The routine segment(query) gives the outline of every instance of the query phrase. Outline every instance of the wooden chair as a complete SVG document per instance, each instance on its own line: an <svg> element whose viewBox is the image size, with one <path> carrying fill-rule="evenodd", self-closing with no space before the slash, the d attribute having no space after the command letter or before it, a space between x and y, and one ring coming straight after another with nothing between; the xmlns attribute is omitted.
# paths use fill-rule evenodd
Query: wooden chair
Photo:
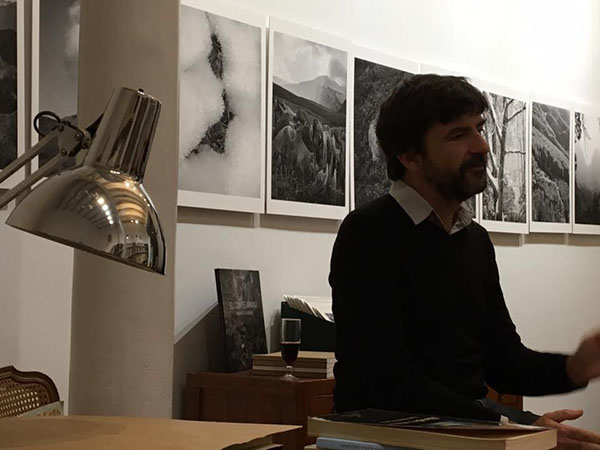
<svg viewBox="0 0 600 450"><path fill-rule="evenodd" d="M12 366L0 368L0 418L7 417L16 417L26 412L44 405L59 401L59 396L55 383L46 375L39 372L23 372L16 369Z"/></svg>

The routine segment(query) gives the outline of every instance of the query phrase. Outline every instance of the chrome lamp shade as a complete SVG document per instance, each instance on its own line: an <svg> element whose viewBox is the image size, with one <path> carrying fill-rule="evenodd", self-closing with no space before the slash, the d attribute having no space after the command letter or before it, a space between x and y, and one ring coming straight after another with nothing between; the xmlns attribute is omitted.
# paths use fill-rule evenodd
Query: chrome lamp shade
<svg viewBox="0 0 600 450"><path fill-rule="evenodd" d="M30 192L15 208L6 221L9 226L88 252L153 272L165 274L166 252L163 234L157 212L143 185L143 178L160 111L160 101L142 92L121 87L113 94L82 163L77 167L65 170L48 178Z"/></svg>

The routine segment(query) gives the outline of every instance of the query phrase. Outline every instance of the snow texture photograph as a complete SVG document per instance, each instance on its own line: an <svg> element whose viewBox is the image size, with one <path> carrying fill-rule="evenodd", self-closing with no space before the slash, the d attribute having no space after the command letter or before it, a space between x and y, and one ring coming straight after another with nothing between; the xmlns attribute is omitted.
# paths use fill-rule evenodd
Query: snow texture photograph
<svg viewBox="0 0 600 450"><path fill-rule="evenodd" d="M271 179L271 199L338 206L346 206L346 116L347 94L347 52L279 32L273 32L272 80Z"/></svg>
<svg viewBox="0 0 600 450"><path fill-rule="evenodd" d="M554 223L570 223L570 121L570 111L562 108L540 103L532 102L532 221Z"/></svg>
<svg viewBox="0 0 600 450"><path fill-rule="evenodd" d="M487 164L487 185L482 196L482 219L501 222L527 223L527 106L526 102L509 97L488 92L484 92L490 108L485 114L486 122L484 128L485 137L490 147Z"/></svg>
<svg viewBox="0 0 600 450"><path fill-rule="evenodd" d="M574 117L574 147L575 169L575 224L600 225L600 116L575 112Z"/></svg>
<svg viewBox="0 0 600 450"><path fill-rule="evenodd" d="M38 68L37 104L34 98L33 114L46 110L54 112L59 116L77 126L78 55L79 51L79 28L80 6L79 0L38 0L39 10L38 39ZM58 153L58 147L47 149L39 155L39 167ZM44 117L40 122L40 129L45 134L49 133L55 125L55 121Z"/></svg>
<svg viewBox="0 0 600 450"><path fill-rule="evenodd" d="M380 107L402 80L409 78L412 74L404 71L355 57L354 70L354 125L353 129L354 169L354 207L359 207L387 193L390 187L390 182L387 176L386 161L385 156L378 143L375 131Z"/></svg>
<svg viewBox="0 0 600 450"><path fill-rule="evenodd" d="M17 146L17 105L18 101L17 80L17 7L16 0L0 0L0 140L2 144L0 148L0 169L4 169L7 165L16 159L18 151Z"/></svg>
<svg viewBox="0 0 600 450"><path fill-rule="evenodd" d="M262 56L261 28L182 4L180 28L180 113L179 190L261 199L263 141L261 134L262 126L265 116L261 108Z"/></svg>

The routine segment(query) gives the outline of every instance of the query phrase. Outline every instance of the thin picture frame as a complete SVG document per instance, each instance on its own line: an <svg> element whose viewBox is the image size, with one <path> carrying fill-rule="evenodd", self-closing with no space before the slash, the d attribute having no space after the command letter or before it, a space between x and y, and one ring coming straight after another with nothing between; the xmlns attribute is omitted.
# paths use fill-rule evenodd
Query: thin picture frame
<svg viewBox="0 0 600 450"><path fill-rule="evenodd" d="M23 154L26 150L28 142L26 135L25 110L26 105L25 92L25 16L25 11L24 0L16 0L16 24L17 82L17 96L16 129L17 133L16 140L16 154L17 158ZM0 184L0 188L5 189L11 189L24 179L25 173L24 168L21 168L2 183Z"/></svg>
<svg viewBox="0 0 600 450"><path fill-rule="evenodd" d="M246 196L188 190L178 188L177 202L178 206L253 213L265 213L265 199L266 117L266 107L267 47L267 36L268 16L264 14L223 2L216 2L209 0L182 0L181 5L201 10L208 13L255 27L260 30L260 52L261 56L260 67L260 140L258 153L259 165L257 176L259 180L259 190L257 196Z"/></svg>
<svg viewBox="0 0 600 450"><path fill-rule="evenodd" d="M530 93L529 133L530 159L529 165L530 169L529 184L529 195L530 199L528 215L529 219L529 229L530 233L554 233L563 234L572 233L573 229L573 160L573 137L573 116L572 103L568 101L551 96L535 93ZM539 221L533 220L533 210L534 206L533 195L533 161L534 157L533 146L533 125L534 103L542 104L567 110L569 114L569 210L569 221L562 223Z"/></svg>
<svg viewBox="0 0 600 450"><path fill-rule="evenodd" d="M350 114L349 106L351 102L353 73L351 54L350 41L341 37L270 16L269 23L268 79L267 114L267 180L266 213L271 214L342 220L348 213L350 204L350 145L349 141L350 135ZM272 198L272 184L273 180L272 171L273 161L272 155L273 89L274 33L280 33L334 49L346 53L347 80L346 87L345 147L344 152L345 161L344 166L345 171L344 184L344 202L342 206L294 201L276 199Z"/></svg>
<svg viewBox="0 0 600 450"><path fill-rule="evenodd" d="M431 74L451 76L462 76L468 79L473 85L477 87L480 82L477 78L464 73L438 66L426 63L422 63L420 66L420 74ZM473 220L479 223L481 222L482 194L475 194L475 202L473 214Z"/></svg>
<svg viewBox="0 0 600 450"><path fill-rule="evenodd" d="M364 47L353 44L351 48L353 74L356 66L356 59L364 60L376 64L385 66L394 69L413 74L418 74L420 71L420 64L416 62L393 55L380 52L367 47ZM354 111L355 105L355 96L354 94L356 79L353 75L352 90L352 102L350 102L350 159L350 179L351 183L350 190L350 195L351 201L350 207L353 211L356 207L355 162L355 139L354 141L355 121Z"/></svg>
<svg viewBox="0 0 600 450"><path fill-rule="evenodd" d="M32 125L30 131L30 141L32 146L39 142L39 137L33 125L33 119L40 110L39 104L40 90L40 23L40 2L44 0L32 0L32 38L31 47L32 51L31 60L31 113ZM35 157L31 162L31 166L32 172L39 168L39 157Z"/></svg>
<svg viewBox="0 0 600 450"><path fill-rule="evenodd" d="M573 104L572 121L571 144L572 148L571 153L571 188L572 196L571 209L572 227L573 225L572 233L575 234L600 235L600 224L589 224L577 223L576 211L577 191L576 181L577 181L576 165L575 128L575 114L579 113L585 116L590 116L594 119L596 119L596 123L600 128L600 109L589 105L577 104ZM600 158L600 152L593 156ZM596 176L600 177L600 173L597 173ZM596 207L600 209L600 204Z"/></svg>
<svg viewBox="0 0 600 450"><path fill-rule="evenodd" d="M530 146L531 134L529 129L531 122L529 115L531 111L529 93L479 79L473 83L481 91L497 95L514 99L525 103L525 156L525 190L526 194L525 215L525 222L521 223L517 222L508 222L484 219L483 210L483 193L479 194L478 210L478 215L481 225L491 232L509 233L516 234L529 234L529 216L531 198L530 181L531 171L530 167L531 159L530 161L531 144Z"/></svg>

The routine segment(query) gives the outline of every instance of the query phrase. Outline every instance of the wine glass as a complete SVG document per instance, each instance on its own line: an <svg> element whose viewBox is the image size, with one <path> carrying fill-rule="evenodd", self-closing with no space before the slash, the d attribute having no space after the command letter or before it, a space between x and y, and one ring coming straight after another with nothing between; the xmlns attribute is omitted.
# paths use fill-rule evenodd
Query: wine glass
<svg viewBox="0 0 600 450"><path fill-rule="evenodd" d="M286 373L284 376L285 379L291 380L296 378L292 375L293 365L297 358L301 339L301 319L291 319L283 318L281 324L281 337L280 341L282 358L286 364Z"/></svg>

